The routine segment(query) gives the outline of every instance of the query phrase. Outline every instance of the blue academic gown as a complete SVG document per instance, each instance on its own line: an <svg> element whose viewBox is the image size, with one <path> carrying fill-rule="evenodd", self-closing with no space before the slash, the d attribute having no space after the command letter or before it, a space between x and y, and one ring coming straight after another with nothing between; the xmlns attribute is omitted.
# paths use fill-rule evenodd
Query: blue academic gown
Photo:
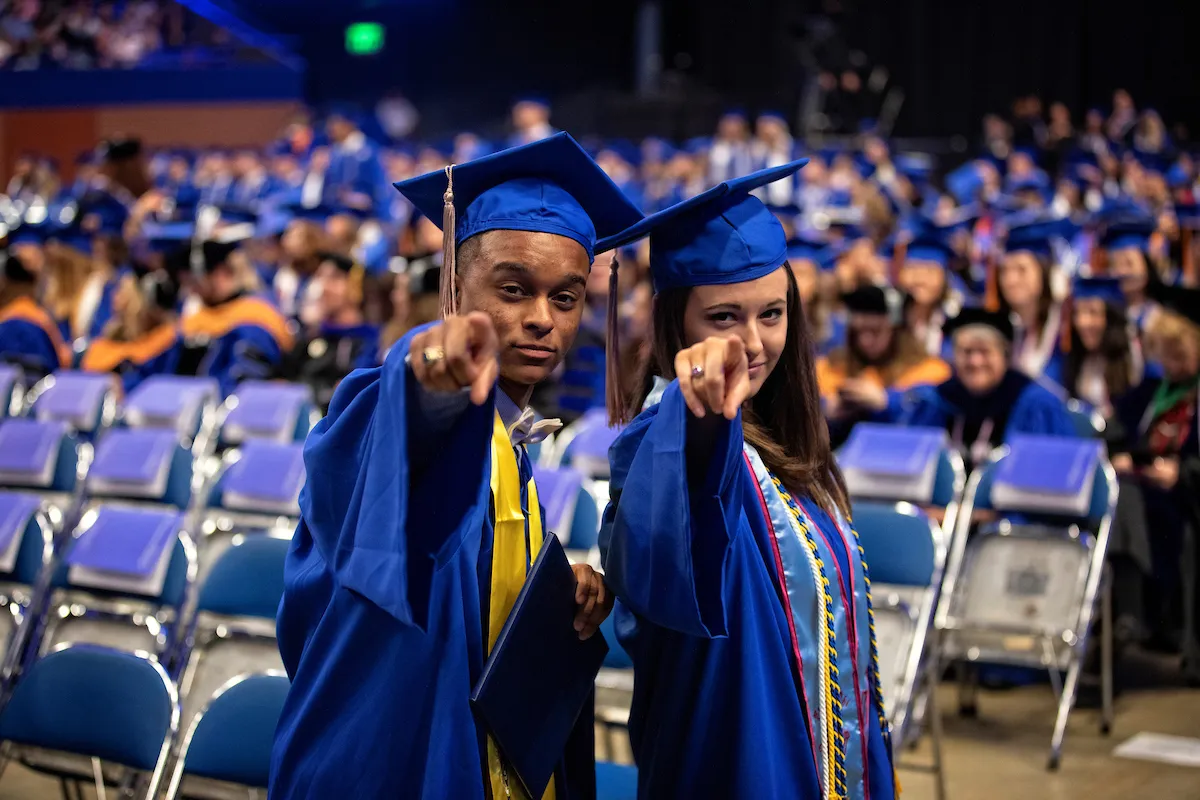
<svg viewBox="0 0 1200 800"><path fill-rule="evenodd" d="M221 315L224 304L211 308L205 307L181 320L183 339L179 360L187 373L216 378L225 396L231 395L242 380L264 379L270 376L282 359L283 352L292 345L291 336L286 329L286 323L273 303L265 297L246 295L226 301L231 305L236 304L236 313L225 316L217 330L199 325L198 320L207 315Z"/></svg>
<svg viewBox="0 0 1200 800"><path fill-rule="evenodd" d="M5 313L9 308L0 308L0 361L17 364L40 374L47 374L67 365L60 360L61 353L56 347L55 341L45 324L51 324L47 314L44 325L23 315Z"/></svg>
<svg viewBox="0 0 1200 800"><path fill-rule="evenodd" d="M791 529L777 498L772 502L749 466L752 456L744 450L740 418L732 424L722 421L707 475L688 477L684 443L690 417L676 383L669 385L660 403L639 415L610 449L612 499L600 536L607 582L617 595L615 630L634 663L635 683L629 734L638 768L639 798L818 798L822 796L809 712L817 686L815 616L803 613L816 599L815 583L804 561L803 546ZM861 567L853 564L830 518L806 498L801 503L820 528L821 547L835 592L839 665L844 686L850 797L878 800L895 797L892 763L866 673L869 651ZM846 609L855 608L857 626L851 634ZM843 577L854 575L852 591Z"/></svg>
<svg viewBox="0 0 1200 800"><path fill-rule="evenodd" d="M427 325L402 337L382 367L352 372L339 386L327 415L310 434L304 448L308 480L300 499L302 514L285 566L285 589L276 624L280 650L292 684L276 734L269 794L270 798L411 798L480 800L484 797L483 732L477 727L467 698L484 665L483 623L492 552L490 472L495 396L480 408L469 404L448 425L413 379L405 359L412 337ZM585 707L568 748L565 783L559 781L558 799L595 798L592 714Z"/></svg>

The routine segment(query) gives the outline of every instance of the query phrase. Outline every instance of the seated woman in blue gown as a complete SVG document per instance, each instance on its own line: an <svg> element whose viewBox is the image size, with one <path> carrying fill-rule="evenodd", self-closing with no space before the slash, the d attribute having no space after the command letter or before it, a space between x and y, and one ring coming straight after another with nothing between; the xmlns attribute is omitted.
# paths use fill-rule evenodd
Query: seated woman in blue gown
<svg viewBox="0 0 1200 800"><path fill-rule="evenodd" d="M1068 323L1068 345L1062 359L1063 386L1069 395L1105 417L1111 415L1115 403L1126 393L1141 382L1146 370L1141 346L1126 316L1125 301L1118 279L1109 277L1077 278L1073 282Z"/></svg>
<svg viewBox="0 0 1200 800"><path fill-rule="evenodd" d="M620 417L642 410L611 447L611 502L600 537L607 580L618 596L617 635L634 662L635 686L629 726L642 798L893 798L896 793L889 733L878 676L869 579L848 513L850 507L820 411L810 335L786 254L784 229L750 190L799 170L801 160L723 184L648 218L621 238L650 234L651 268L655 291L652 357L646 380Z"/></svg>
<svg viewBox="0 0 1200 800"><path fill-rule="evenodd" d="M91 340L79 363L80 370L95 372L115 372L120 375L124 392L128 394L147 378L159 374L174 374L178 362L180 351L177 311L179 293L173 279L164 271L156 271L135 281L131 278L121 284L113 300L113 315L99 337Z"/></svg>
<svg viewBox="0 0 1200 800"><path fill-rule="evenodd" d="M1074 436L1075 431L1063 397L1016 369L1012 362L1014 328L1008 314L967 307L944 325L945 334L952 342L954 375L939 386L919 388L910 394L904 409L895 420L907 425L941 427L948 432L953 445L961 451L969 468L986 461L993 449L1005 443L1014 433Z"/></svg>

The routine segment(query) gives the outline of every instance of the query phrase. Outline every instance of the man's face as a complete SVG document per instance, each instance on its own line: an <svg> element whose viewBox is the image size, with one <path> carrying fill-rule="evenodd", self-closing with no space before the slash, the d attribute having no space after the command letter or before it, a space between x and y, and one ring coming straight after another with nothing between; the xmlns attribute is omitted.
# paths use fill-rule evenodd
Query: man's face
<svg viewBox="0 0 1200 800"><path fill-rule="evenodd" d="M485 232L467 248L471 259L462 263L459 276L460 314L481 311L491 317L499 342L500 380L518 390L525 389L545 380L560 362L573 343L581 319L589 270L589 260L583 247L573 240L548 233L498 230Z"/></svg>

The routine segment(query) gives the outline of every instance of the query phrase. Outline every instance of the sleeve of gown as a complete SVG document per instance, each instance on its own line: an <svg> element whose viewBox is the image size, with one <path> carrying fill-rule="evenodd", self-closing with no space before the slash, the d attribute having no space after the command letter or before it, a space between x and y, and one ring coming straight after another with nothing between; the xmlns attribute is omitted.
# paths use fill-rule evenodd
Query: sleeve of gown
<svg viewBox="0 0 1200 800"><path fill-rule="evenodd" d="M1013 410L1006 433L1014 432L1018 433L1073 437L1078 435L1063 401L1048 390L1034 384L1019 397Z"/></svg>
<svg viewBox="0 0 1200 800"><path fill-rule="evenodd" d="M889 404L883 413L888 416L880 421L909 426L924 426L945 427L945 414L934 386L921 386L899 394L893 399L893 393L889 390Z"/></svg>
<svg viewBox="0 0 1200 800"><path fill-rule="evenodd" d="M727 555L741 515L742 438L740 417L732 423L720 419L707 474L689 479L686 447L691 415L675 382L664 393L661 403L635 420L609 451L612 468L611 498L600 537L607 582L624 605L651 623L700 638L727 636L724 590Z"/></svg>
<svg viewBox="0 0 1200 800"><path fill-rule="evenodd" d="M422 403L404 356L415 330L403 337L382 367L352 372L336 389L328 414L311 432L304 447L307 482L301 496L302 516L322 557L331 569L336 583L375 604L400 622L424 628L431 579L441 557L455 547L481 504L487 502L493 402L477 407L466 403L456 416L427 419L433 408ZM434 427L444 428L434 448L422 447L412 451L413 431L427 432Z"/></svg>

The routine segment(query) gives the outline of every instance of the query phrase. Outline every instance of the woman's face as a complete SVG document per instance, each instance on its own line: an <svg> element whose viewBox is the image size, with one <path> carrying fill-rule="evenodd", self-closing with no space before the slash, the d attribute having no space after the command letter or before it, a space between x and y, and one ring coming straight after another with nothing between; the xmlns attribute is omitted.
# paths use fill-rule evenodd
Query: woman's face
<svg viewBox="0 0 1200 800"><path fill-rule="evenodd" d="M1104 300L1097 298L1078 299L1073 302L1072 317L1072 323L1085 350L1089 352L1095 352L1099 350L1107 326L1106 309L1106 304Z"/></svg>
<svg viewBox="0 0 1200 800"><path fill-rule="evenodd" d="M894 328L887 316L880 314L866 314L854 313L849 316L848 327L852 348L869 363L877 363L885 357L892 345L894 334Z"/></svg>
<svg viewBox="0 0 1200 800"><path fill-rule="evenodd" d="M990 392L998 386L1003 378L1008 366L1005 345L998 333L986 328L974 328L968 327L958 332L953 338L955 374L970 393L981 396Z"/></svg>
<svg viewBox="0 0 1200 800"><path fill-rule="evenodd" d="M901 269L898 276L899 287L911 296L913 304L922 308L932 308L941 302L946 286L946 276L941 266L933 262L921 261L907 261Z"/></svg>
<svg viewBox="0 0 1200 800"><path fill-rule="evenodd" d="M808 259L799 259L789 262L802 305L806 307L811 303L816 293L818 271L816 265Z"/></svg>
<svg viewBox="0 0 1200 800"><path fill-rule="evenodd" d="M738 337L745 343L752 397L756 395L777 365L785 347L789 322L787 304L788 277L782 267L768 275L753 281L727 285L694 287L690 293L684 315L684 337L687 346L695 345L710 337Z"/></svg>
<svg viewBox="0 0 1200 800"><path fill-rule="evenodd" d="M1109 272L1120 280L1122 290L1126 295L1139 294L1145 291L1148 280L1148 269L1144 256L1141 251L1136 248L1123 248L1110 251L1109 256Z"/></svg>
<svg viewBox="0 0 1200 800"><path fill-rule="evenodd" d="M327 319L345 309L350 303L349 283L347 275L330 262L323 262L318 268L315 279L320 287L320 307L322 318Z"/></svg>
<svg viewBox="0 0 1200 800"><path fill-rule="evenodd" d="M285 257L290 260L297 260L306 258L312 253L309 244L309 238L306 234L303 223L293 222L286 229L281 241L281 246Z"/></svg>
<svg viewBox="0 0 1200 800"><path fill-rule="evenodd" d="M1166 380L1172 383L1178 383L1190 380L1200 372L1200 344L1192 335L1164 338L1155 349Z"/></svg>
<svg viewBox="0 0 1200 800"><path fill-rule="evenodd" d="M1041 267L1035 257L1027 252L1019 251L1006 255L1000 269L998 280L998 284L1001 295L1011 307L1020 309L1036 303L1041 297L1043 279Z"/></svg>

